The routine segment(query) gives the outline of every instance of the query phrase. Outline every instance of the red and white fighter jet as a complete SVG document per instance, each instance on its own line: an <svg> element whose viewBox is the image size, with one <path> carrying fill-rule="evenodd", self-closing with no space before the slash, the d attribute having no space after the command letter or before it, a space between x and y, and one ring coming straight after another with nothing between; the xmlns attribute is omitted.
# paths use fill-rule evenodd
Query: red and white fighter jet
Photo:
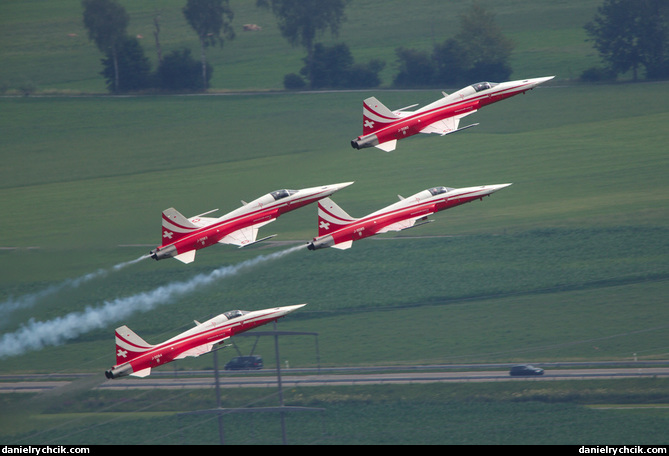
<svg viewBox="0 0 669 456"><path fill-rule="evenodd" d="M459 120L472 114L482 107L528 91L555 77L551 76L539 78L511 81L500 83L481 82L464 88L450 94L443 93L444 97L415 111L405 111L418 105L409 106L393 111L389 109L373 96L363 101L363 134L350 142L352 147L358 149L376 147L388 152L393 151L396 147L397 140L409 137L419 133L435 133L443 136L478 125L478 123L459 128Z"/></svg>
<svg viewBox="0 0 669 456"><path fill-rule="evenodd" d="M456 189L441 186L428 189L406 198L400 197L400 201L357 220L348 214L329 198L325 198L319 202L318 221L318 236L308 243L308 249L313 250L331 247L341 249L347 249L351 247L353 241L391 231L399 231L429 223L428 216L440 211L464 204L487 196L512 184L489 185Z"/></svg>
<svg viewBox="0 0 669 456"><path fill-rule="evenodd" d="M203 323L196 322L195 327L160 344L156 345L149 344L126 326L122 326L116 329L115 333L116 343L116 365L105 372L107 378L112 379L129 375L143 377L150 375L151 369L173 361L187 357L196 357L211 351L214 345L219 344L235 335L276 320L306 305L302 304L290 306L279 307L255 311L247 311L235 310L223 313Z"/></svg>
<svg viewBox="0 0 669 456"><path fill-rule="evenodd" d="M174 258L185 263L191 263L195 258L196 251L217 243L235 245L243 247L274 237L273 235L257 240L258 229L273 221L281 215L329 196L335 192L352 184L352 182L296 190L282 189L267 194L249 203L242 201L243 206L219 218L203 217L216 209L188 219L172 207L162 212L162 234L163 244L150 252L150 256L156 260Z"/></svg>

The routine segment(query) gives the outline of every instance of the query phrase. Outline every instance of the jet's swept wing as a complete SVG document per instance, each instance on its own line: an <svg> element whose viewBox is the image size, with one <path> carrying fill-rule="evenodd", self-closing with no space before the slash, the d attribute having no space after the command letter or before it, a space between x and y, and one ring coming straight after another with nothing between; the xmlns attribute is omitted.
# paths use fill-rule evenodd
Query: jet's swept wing
<svg viewBox="0 0 669 456"><path fill-rule="evenodd" d="M431 124L420 130L420 133L430 134L434 133L442 136L466 129L478 125L478 123L469 125L465 127L458 128L460 120L461 119L476 112L476 109L463 115L442 119Z"/></svg>
<svg viewBox="0 0 669 456"><path fill-rule="evenodd" d="M401 231L428 223L432 222L434 220L427 220L428 216L433 214L433 212L426 213L428 214L423 214L419 217L412 218L403 220L384 227L376 233L379 234L384 233L392 231ZM416 225L416 223L419 220L423 222Z"/></svg>
<svg viewBox="0 0 669 456"><path fill-rule="evenodd" d="M213 348L213 346L222 342L230 338L229 332L226 336L214 341L209 341L204 344L186 351L185 351L174 358L175 359L182 359L188 357L197 357L203 354L209 353Z"/></svg>
<svg viewBox="0 0 669 456"><path fill-rule="evenodd" d="M227 235L217 242L224 244L229 244L236 245L241 248L250 245L266 240L277 235L268 236L258 240L257 239L258 230L263 226L276 220L275 218L274 219L254 225L249 226L233 232Z"/></svg>
<svg viewBox="0 0 669 456"><path fill-rule="evenodd" d="M188 220L195 225L199 227L205 227L210 225L216 222L217 220L216 218L208 217L201 217L197 216L189 219Z"/></svg>

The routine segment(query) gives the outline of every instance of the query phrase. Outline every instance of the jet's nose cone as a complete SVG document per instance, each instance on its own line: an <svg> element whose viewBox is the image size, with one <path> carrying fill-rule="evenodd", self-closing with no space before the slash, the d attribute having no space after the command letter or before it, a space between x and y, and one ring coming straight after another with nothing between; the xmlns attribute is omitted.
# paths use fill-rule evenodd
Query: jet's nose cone
<svg viewBox="0 0 669 456"><path fill-rule="evenodd" d="M556 76L550 76L548 77L544 77L532 79L529 80L533 85L535 87L548 81L553 79Z"/></svg>
<svg viewBox="0 0 669 456"><path fill-rule="evenodd" d="M294 311L307 305L306 303L304 304L280 307L279 310L283 313L281 314L285 315Z"/></svg>
<svg viewBox="0 0 669 456"><path fill-rule="evenodd" d="M327 186L327 187L331 189L333 193L344 188L349 186L353 184L355 182L348 182L344 183L340 183Z"/></svg>
<svg viewBox="0 0 669 456"><path fill-rule="evenodd" d="M502 189L512 185L512 183L507 183L505 184L489 185L484 187L488 190L488 194L491 194Z"/></svg>

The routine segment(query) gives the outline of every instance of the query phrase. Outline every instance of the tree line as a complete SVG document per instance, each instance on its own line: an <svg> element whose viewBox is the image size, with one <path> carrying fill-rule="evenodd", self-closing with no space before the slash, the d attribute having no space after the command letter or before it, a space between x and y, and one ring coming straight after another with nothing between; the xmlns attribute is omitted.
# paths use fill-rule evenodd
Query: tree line
<svg viewBox="0 0 669 456"><path fill-rule="evenodd" d="M222 45L226 39L234 39L234 31L230 25L234 15L228 4L228 0L188 0L182 11L185 18L198 37L201 45L200 61L191 56L190 49L175 50L163 57L160 43L160 23L158 17L154 18L154 35L158 56L158 69L152 73L150 64L138 39L127 34L129 15L118 0L82 0L84 26L87 30L89 38L105 56L102 60L103 69L101 73L105 79L108 89L113 93L137 91L153 88L165 90L207 90L213 69L206 59L206 50L209 46Z"/></svg>
<svg viewBox="0 0 669 456"><path fill-rule="evenodd" d="M158 16L154 20L154 35L158 57L158 67L154 72L137 38L127 35L129 16L117 0L82 0L84 25L90 38L104 55L102 74L110 91L116 93L154 89L170 91L205 91L209 86L213 70L207 59L208 47L219 46L235 38L232 22L234 15L228 0L188 0L182 10L185 19L198 37L200 45L199 60L186 48L175 50L163 57L160 42L160 24ZM256 0L256 6L270 10L276 18L280 34L293 46L301 46L306 52L304 66L298 71L284 76L284 87L288 89L349 88L371 88L381 85L379 74L386 66L385 61L376 58L364 63L356 62L346 43L337 43L330 46L317 42L317 37L328 31L336 38L345 17L345 8L351 0ZM501 81L509 79L512 69L509 63L514 46L513 42L504 36L493 15L475 2L460 17L459 31L452 37L425 50L400 47L395 50L397 70L392 82L393 87L430 87L458 84L462 85L484 80ZM604 0L593 19L584 28L602 59L604 67L593 67L582 74L581 79L589 81L616 77L631 71L635 80L641 71L646 78L664 78L669 76L669 0Z"/></svg>

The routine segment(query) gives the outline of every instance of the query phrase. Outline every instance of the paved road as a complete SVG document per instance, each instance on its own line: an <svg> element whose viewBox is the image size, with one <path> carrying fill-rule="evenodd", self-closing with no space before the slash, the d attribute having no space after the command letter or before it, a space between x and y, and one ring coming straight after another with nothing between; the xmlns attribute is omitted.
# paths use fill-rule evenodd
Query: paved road
<svg viewBox="0 0 669 456"><path fill-rule="evenodd" d="M390 383L401 384L412 384L440 382L527 381L602 379L638 377L669 377L669 367L640 367L638 368L586 368L546 370L543 376L523 377L511 377L506 370L486 370L456 371L361 373L356 372L309 374L301 375L283 374L281 379L283 387L308 386L386 384ZM153 389L212 388L216 385L212 373L195 377L169 376L168 371L145 378L126 377L114 380L107 380L101 375L98 383L94 387L106 390L133 389ZM44 380L44 376L33 376L32 380L24 379L13 381L0 381L0 393L19 392L36 392L52 390L70 385L72 380ZM273 371L266 371L263 375L233 374L225 373L220 376L219 380L221 388L259 387L277 387L277 378ZM82 377L94 380L95 376L82 375Z"/></svg>

